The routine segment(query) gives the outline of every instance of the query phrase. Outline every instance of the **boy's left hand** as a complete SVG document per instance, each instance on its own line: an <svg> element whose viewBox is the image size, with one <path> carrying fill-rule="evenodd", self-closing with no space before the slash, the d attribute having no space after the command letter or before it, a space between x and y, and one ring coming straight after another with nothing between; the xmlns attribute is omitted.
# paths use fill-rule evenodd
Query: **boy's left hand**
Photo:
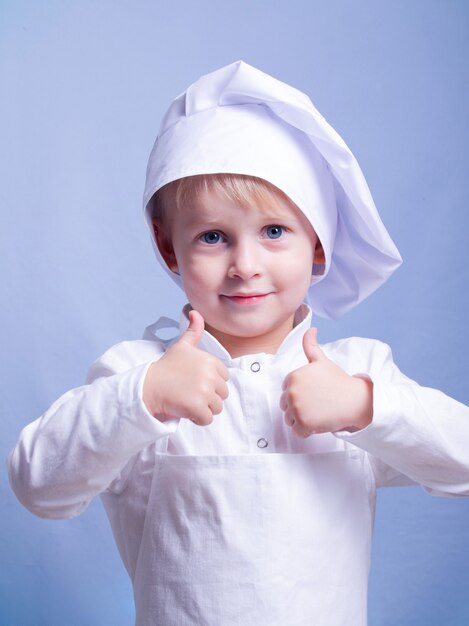
<svg viewBox="0 0 469 626"><path fill-rule="evenodd" d="M351 432L362 429L372 421L373 411L373 386L372 381L349 375L327 357L317 343L317 328L310 328L305 334L303 340L303 348L309 363L289 374L284 380L283 391L280 401L280 407L284 413L285 422L299 436L305 438L313 434L346 430Z"/></svg>

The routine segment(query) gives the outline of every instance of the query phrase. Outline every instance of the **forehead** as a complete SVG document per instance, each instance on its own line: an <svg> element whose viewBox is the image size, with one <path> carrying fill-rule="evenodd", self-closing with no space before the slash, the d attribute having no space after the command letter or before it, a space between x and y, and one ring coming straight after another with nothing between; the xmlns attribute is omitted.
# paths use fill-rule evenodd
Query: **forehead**
<svg viewBox="0 0 469 626"><path fill-rule="evenodd" d="M191 221L208 220L233 213L238 213L237 217L243 215L258 216L262 219L306 219L296 205L285 196L274 191L264 190L260 193L234 198L220 190L214 189L207 189L198 193L192 200L179 208L187 220Z"/></svg>

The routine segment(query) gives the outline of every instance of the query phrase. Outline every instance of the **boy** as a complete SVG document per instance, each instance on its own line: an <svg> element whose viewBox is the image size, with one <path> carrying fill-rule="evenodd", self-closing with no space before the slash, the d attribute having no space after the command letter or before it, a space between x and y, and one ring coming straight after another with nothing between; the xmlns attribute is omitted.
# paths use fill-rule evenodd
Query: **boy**
<svg viewBox="0 0 469 626"><path fill-rule="evenodd" d="M310 311L330 318L344 313L384 282L401 260L379 218L358 165L349 150L302 93L239 61L201 78L170 105L149 161L144 203L158 258L168 274L183 287L190 303L182 313L179 336L169 342L157 338L158 330L173 323L165 318L148 328L143 341L125 342L110 349L91 368L87 384L62 396L40 419L25 428L10 458L11 483L19 499L34 513L51 519L78 515L96 494L101 494L122 557L134 585L137 624L192 625L283 625L358 626L366 624L366 592L376 486L421 483L431 494L469 495L469 409L438 391L420 387L398 372L388 347L377 341L353 338L318 347Z"/></svg>

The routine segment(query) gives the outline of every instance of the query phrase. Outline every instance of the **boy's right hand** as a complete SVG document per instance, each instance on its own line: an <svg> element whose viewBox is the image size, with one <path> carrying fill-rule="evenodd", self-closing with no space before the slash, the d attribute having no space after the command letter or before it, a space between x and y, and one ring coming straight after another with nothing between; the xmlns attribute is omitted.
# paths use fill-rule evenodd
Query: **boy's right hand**
<svg viewBox="0 0 469 626"><path fill-rule="evenodd" d="M219 414L223 407L223 402L228 396L227 382L229 378L228 369L219 359L197 348L204 329L204 319L197 311L193 310L189 312L190 325L184 333L159 360L153 363L148 370L143 386L143 400L149 412L161 421L183 417L189 419L199 425L209 425L213 420L213 415Z"/></svg>

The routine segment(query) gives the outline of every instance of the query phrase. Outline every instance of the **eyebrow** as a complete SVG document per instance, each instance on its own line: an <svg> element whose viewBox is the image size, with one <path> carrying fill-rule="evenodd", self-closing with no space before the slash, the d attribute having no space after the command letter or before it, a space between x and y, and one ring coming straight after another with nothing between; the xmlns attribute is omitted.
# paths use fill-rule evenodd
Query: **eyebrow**
<svg viewBox="0 0 469 626"><path fill-rule="evenodd" d="M297 216L293 213L288 212L282 209L276 211L275 207L257 208L257 212L261 215L263 220L282 220L297 219ZM190 224L202 221L207 223L216 222L220 219L218 215L214 216L212 211L207 211L199 208L196 214L191 211L187 219L187 223Z"/></svg>
<svg viewBox="0 0 469 626"><path fill-rule="evenodd" d="M204 227L208 227L218 225L220 222L220 218L209 217L208 215L203 215L199 216L192 216L187 219L186 226L187 228Z"/></svg>

